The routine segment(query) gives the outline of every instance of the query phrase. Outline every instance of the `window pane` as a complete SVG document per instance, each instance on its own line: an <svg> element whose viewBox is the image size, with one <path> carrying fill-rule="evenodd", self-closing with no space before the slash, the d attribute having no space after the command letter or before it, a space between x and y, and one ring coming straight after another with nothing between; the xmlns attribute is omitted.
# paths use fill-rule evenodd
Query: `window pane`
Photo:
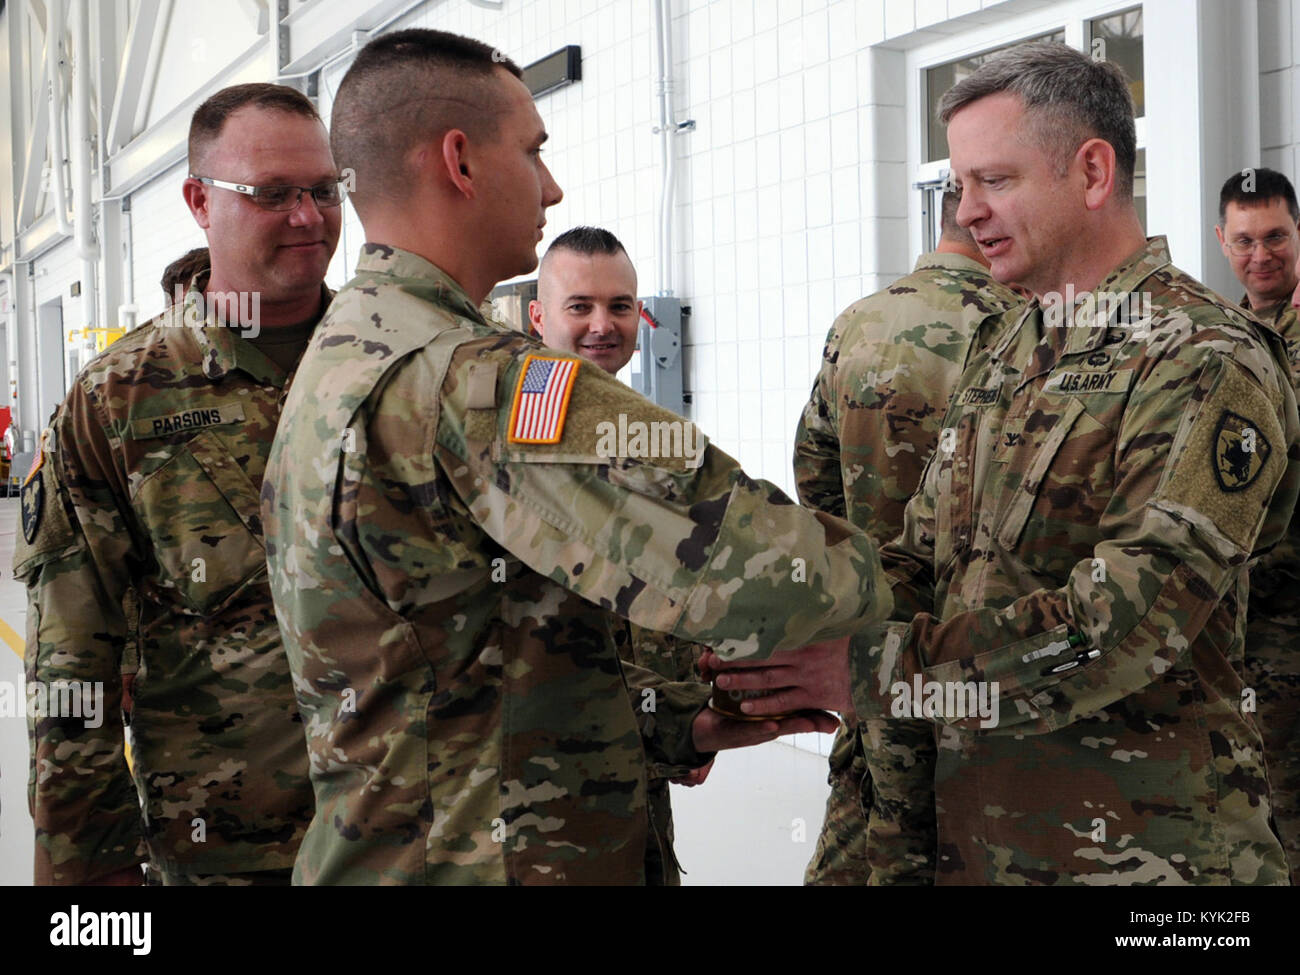
<svg viewBox="0 0 1300 975"><path fill-rule="evenodd" d="M1129 88L1133 99L1136 117L1144 117L1143 58L1143 21L1141 8L1132 10L1089 21L1090 50L1093 56L1111 61L1121 67L1129 79Z"/></svg>
<svg viewBox="0 0 1300 975"><path fill-rule="evenodd" d="M956 83L966 78L990 57L1030 41L1044 40L1065 43L1065 32L1062 30L1026 39L966 58L940 65L926 70L927 141L925 161L933 161L948 158L949 152L946 137L946 127L937 119L937 106L942 95ZM1140 11L1138 11L1139 21L1139 59L1140 55Z"/></svg>

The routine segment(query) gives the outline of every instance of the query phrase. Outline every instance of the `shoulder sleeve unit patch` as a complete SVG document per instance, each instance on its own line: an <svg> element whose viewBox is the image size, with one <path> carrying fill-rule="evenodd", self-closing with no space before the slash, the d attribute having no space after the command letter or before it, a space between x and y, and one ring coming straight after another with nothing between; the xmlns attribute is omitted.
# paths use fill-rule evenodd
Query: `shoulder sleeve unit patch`
<svg viewBox="0 0 1300 975"><path fill-rule="evenodd" d="M22 532L28 545L34 544L39 529L44 506L44 479L39 474L39 464L27 476L21 489L20 497Z"/></svg>
<svg viewBox="0 0 1300 975"><path fill-rule="evenodd" d="M1267 462L1272 450L1271 443L1253 422L1227 409L1220 411L1213 448L1213 468L1220 488L1227 493L1245 490L1255 481Z"/></svg>
<svg viewBox="0 0 1300 975"><path fill-rule="evenodd" d="M1166 499L1193 509L1212 521L1220 533L1243 551L1250 551L1287 458L1275 456L1274 446L1286 443L1275 408L1263 391L1237 367L1228 362L1197 416L1181 453L1171 459L1172 473L1162 493Z"/></svg>
<svg viewBox="0 0 1300 975"><path fill-rule="evenodd" d="M562 440L564 423L581 360L554 358L530 354L525 361L512 402L507 438L510 443L533 444L554 444Z"/></svg>

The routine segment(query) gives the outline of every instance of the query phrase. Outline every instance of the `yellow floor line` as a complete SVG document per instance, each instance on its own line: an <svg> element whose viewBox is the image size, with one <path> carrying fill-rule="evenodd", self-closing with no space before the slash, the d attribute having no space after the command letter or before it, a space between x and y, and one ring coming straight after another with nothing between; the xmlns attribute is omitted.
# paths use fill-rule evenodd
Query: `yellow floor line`
<svg viewBox="0 0 1300 975"><path fill-rule="evenodd" d="M0 637L21 659L24 655L25 643L24 639L4 620L0 618Z"/></svg>

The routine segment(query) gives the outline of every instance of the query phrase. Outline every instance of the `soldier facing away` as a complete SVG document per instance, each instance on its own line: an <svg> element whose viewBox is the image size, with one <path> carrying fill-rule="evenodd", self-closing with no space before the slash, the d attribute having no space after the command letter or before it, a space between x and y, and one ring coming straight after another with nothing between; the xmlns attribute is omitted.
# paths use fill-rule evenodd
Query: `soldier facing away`
<svg viewBox="0 0 1300 975"><path fill-rule="evenodd" d="M335 157L356 174L353 199L367 235L356 277L337 297L306 354L278 436L262 493L274 592L306 727L317 806L295 868L295 881L314 883L642 883L647 840L645 750L615 649L610 611L652 630L760 656L854 630L889 610L879 597L875 546L846 522L799 507L709 444L698 458L602 456L603 425L680 421L588 363L482 320L477 307L497 280L534 269L546 209L562 196L540 156L546 133L518 67L484 44L442 32L409 29L380 37L361 51L340 86L331 121ZM791 731L835 728L828 715L748 724L725 720L705 707L707 688L677 693L635 695L657 715L654 761L699 768L720 747L764 741Z"/></svg>
<svg viewBox="0 0 1300 975"><path fill-rule="evenodd" d="M1016 281L1039 296L1015 327L971 361L956 386L936 451L906 512L902 535L882 551L897 607L884 639L836 641L779 659L780 666L730 676L730 686L801 685L747 709L850 705L860 717L922 717L941 729L934 770L939 883L1082 884L1287 884L1284 853L1269 824L1270 801L1259 730L1242 708L1242 663L1249 560L1284 537L1299 485L1293 454L1300 426L1284 348L1277 336L1171 265L1163 239L1144 240L1131 198L1136 136L1123 72L1062 45L1033 42L991 60L947 92L940 103L962 198L959 213L1000 281Z"/></svg>
<svg viewBox="0 0 1300 975"><path fill-rule="evenodd" d="M1293 518L1287 538L1261 560L1251 573L1250 608L1246 623L1245 681L1248 694L1254 694L1255 715L1260 726L1273 798L1274 822L1286 852L1293 885L1300 882L1300 559L1300 522ZM1282 174L1262 166L1229 176L1221 189L1217 232L1224 254L1245 291L1240 304L1275 330L1286 343L1292 378L1300 384L1300 325L1291 298L1297 287L1297 262L1300 258L1300 209L1292 183Z"/></svg>
<svg viewBox="0 0 1300 975"><path fill-rule="evenodd" d="M934 252L920 256L913 271L878 293L859 300L837 317L827 336L822 365L796 431L794 461L796 485L801 503L850 520L883 546L903 530L903 512L938 441L950 392L975 351L986 347L1025 303L1014 291L993 279L974 239L956 221L958 194L949 190L942 195L940 243ZM808 884L933 884L936 841L930 779L934 746L933 726L929 722L875 719L859 722L847 713L830 755L830 786L823 827L805 878Z"/></svg>
<svg viewBox="0 0 1300 975"><path fill-rule="evenodd" d="M171 263L164 270L160 283L166 298L168 308L183 301L193 279L201 272L210 268L210 256L207 246L192 249Z"/></svg>
<svg viewBox="0 0 1300 975"><path fill-rule="evenodd" d="M547 345L574 353L614 375L628 363L635 351L643 303L637 297L637 274L621 242L610 231L593 227L575 227L556 237L541 260L538 273L538 298L529 303L529 317L534 328ZM652 835L646 867L648 883L680 884L681 867L676 857L669 782L693 787L705 782L713 762L696 769L652 763L648 767L647 797ZM668 681L700 683L696 662L705 648L618 618L612 622L620 659ZM655 716L636 709L644 736L652 738ZM628 672L629 687L641 687L639 670Z"/></svg>
<svg viewBox="0 0 1300 975"><path fill-rule="evenodd" d="M313 807L302 730L268 587L258 494L289 375L330 298L322 279L340 233L340 188L323 124L305 95L284 86L256 84L223 89L197 108L191 123L185 201L210 242L211 268L194 279L182 302L119 340L82 370L44 437L38 466L25 483L14 571L29 587L26 675L29 686L66 680L76 687L102 686L107 718L94 729L71 716L52 714L33 718L30 796L36 831L37 883L140 883L140 862L149 861L151 882L167 884L285 884ZM125 762L120 679L128 633L134 636L136 661L131 717L135 782ZM138 596L138 619L128 620L122 605L129 589Z"/></svg>

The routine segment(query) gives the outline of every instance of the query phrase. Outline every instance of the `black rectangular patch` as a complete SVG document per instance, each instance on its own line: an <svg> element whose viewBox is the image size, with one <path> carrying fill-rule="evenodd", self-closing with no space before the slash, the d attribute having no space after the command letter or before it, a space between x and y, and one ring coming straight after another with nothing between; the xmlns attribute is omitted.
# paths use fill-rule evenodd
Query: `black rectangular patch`
<svg viewBox="0 0 1300 975"><path fill-rule="evenodd" d="M983 388L971 387L962 391L959 405L968 406L989 406L998 402L1000 391L1000 387Z"/></svg>
<svg viewBox="0 0 1300 975"><path fill-rule="evenodd" d="M1078 372L1070 371L1057 373L1050 376L1044 388L1044 392L1077 395L1127 392L1131 384L1133 369L1100 372Z"/></svg>
<svg viewBox="0 0 1300 975"><path fill-rule="evenodd" d="M235 403L181 411L156 417L138 418L131 422L130 435L131 439L144 439L167 436L172 434L244 421L243 404Z"/></svg>

